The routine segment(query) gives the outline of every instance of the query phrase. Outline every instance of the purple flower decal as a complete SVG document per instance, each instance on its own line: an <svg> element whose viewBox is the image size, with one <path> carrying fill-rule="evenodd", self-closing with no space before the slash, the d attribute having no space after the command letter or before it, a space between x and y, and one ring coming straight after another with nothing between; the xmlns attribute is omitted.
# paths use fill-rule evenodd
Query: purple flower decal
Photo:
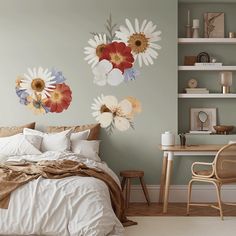
<svg viewBox="0 0 236 236"><path fill-rule="evenodd" d="M60 84L64 83L65 79L66 80L61 71L59 71L53 68L51 71L52 72L52 76L56 77L51 81L55 81L56 84Z"/></svg>
<svg viewBox="0 0 236 236"><path fill-rule="evenodd" d="M128 68L130 69L125 69L124 72L124 79L126 82L131 81L136 79L136 75L137 76L140 74L139 71L134 68Z"/></svg>

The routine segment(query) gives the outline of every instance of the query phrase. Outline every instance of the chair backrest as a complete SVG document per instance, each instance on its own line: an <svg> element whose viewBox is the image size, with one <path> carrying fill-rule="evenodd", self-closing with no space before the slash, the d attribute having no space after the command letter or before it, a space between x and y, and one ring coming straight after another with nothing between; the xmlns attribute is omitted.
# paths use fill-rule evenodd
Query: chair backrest
<svg viewBox="0 0 236 236"><path fill-rule="evenodd" d="M214 161L215 165L215 172L217 179L223 180L232 179L236 179L236 143L231 143L233 144L229 144L220 149L217 154Z"/></svg>

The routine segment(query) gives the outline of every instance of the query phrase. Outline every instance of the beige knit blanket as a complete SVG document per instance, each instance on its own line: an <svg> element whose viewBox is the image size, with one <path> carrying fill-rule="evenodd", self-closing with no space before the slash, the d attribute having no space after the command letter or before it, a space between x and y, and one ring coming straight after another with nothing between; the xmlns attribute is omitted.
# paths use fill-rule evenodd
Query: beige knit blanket
<svg viewBox="0 0 236 236"><path fill-rule="evenodd" d="M124 199L121 190L119 186L112 177L103 171L93 168L89 168L84 164L76 161L68 160L58 160L56 161L41 161L35 164L30 163L23 166L15 166L7 164L0 164L0 208L5 208L7 210L10 199L10 195L14 190L30 181L39 177L40 176L50 179L58 179L70 176L81 176L94 177L101 180L105 182L109 189L112 205L114 211L117 217L123 224L125 226L136 224L136 223L128 220L125 215L125 208Z"/></svg>

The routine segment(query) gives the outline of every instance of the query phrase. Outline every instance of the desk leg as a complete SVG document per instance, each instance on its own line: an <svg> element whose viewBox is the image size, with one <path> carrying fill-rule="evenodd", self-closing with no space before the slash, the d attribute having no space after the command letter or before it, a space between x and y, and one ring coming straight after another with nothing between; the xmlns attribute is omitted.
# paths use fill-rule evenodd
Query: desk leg
<svg viewBox="0 0 236 236"><path fill-rule="evenodd" d="M166 152L164 152L163 160L162 165L162 171L160 183L159 201L160 204L163 203L164 192L166 179L167 165L167 160L168 156Z"/></svg>
<svg viewBox="0 0 236 236"><path fill-rule="evenodd" d="M168 204L169 194L170 181L172 172L173 162L173 156L174 156L172 152L168 152L167 169L166 178L165 189L164 196L164 200L163 213L167 213Z"/></svg>

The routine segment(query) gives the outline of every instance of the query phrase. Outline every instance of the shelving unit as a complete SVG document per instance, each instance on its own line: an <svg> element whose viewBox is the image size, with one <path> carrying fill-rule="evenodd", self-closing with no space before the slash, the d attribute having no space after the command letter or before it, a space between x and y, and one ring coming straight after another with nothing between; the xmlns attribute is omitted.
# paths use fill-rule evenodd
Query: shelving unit
<svg viewBox="0 0 236 236"><path fill-rule="evenodd" d="M227 38L229 32L236 32L235 18L236 2L229 3L222 0L206 0L202 1L194 0L179 0L178 36L177 45L178 43L178 58L179 62L178 71L178 133L189 132L190 128L190 108L217 108L217 124L224 125L234 125L235 127L234 132L229 135L209 135L189 134L189 139L194 142L201 143L209 142L216 143L221 143L227 140L235 140L236 120L236 92L236 38ZM225 23L224 28L225 34L225 38L204 38L204 20L203 15L207 12L224 12L225 16ZM212 58L216 58L217 62L222 62L224 66L184 66L184 56L196 56L202 52L207 52ZM186 38L186 32L187 16L188 10L190 10L191 24L193 19L200 19L200 28L199 32L201 38ZM233 71L233 83L231 87L231 93L227 94L220 93L221 89L219 71ZM188 87L188 81L193 78L197 79L199 88L207 88L211 92L206 94L194 94L184 93L186 87Z"/></svg>
<svg viewBox="0 0 236 236"><path fill-rule="evenodd" d="M194 94L180 93L182 94L178 94L178 98L223 98L221 99L225 98L223 99L228 98L228 99L231 98L236 98L236 94L231 94L233 93L227 94L214 93L204 94Z"/></svg>
<svg viewBox="0 0 236 236"><path fill-rule="evenodd" d="M236 71L236 66L217 66L219 67L213 66L179 66L178 69L180 71Z"/></svg>
<svg viewBox="0 0 236 236"><path fill-rule="evenodd" d="M178 41L179 44L236 44L236 38L179 38Z"/></svg>

